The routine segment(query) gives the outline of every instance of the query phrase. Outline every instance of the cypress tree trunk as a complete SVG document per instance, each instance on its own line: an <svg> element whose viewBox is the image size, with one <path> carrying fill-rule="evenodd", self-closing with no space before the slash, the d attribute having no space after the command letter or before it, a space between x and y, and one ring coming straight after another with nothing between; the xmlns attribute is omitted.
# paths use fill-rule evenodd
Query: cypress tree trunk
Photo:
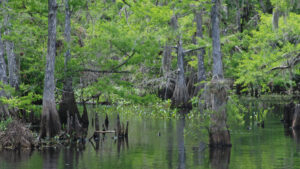
<svg viewBox="0 0 300 169"><path fill-rule="evenodd" d="M264 3L263 0L259 0L260 5L262 9L263 13L266 13L267 11Z"/></svg>
<svg viewBox="0 0 300 169"><path fill-rule="evenodd" d="M17 63L16 58L14 51L14 43L8 40L5 41L5 42L7 58L8 62L9 80L9 84L16 89L20 88L19 87L19 76ZM11 26L10 21L10 17L7 10L6 10L4 19L5 29L5 35L10 35L10 28ZM4 1L4 6L7 5L7 0ZM8 6L5 7L8 8Z"/></svg>
<svg viewBox="0 0 300 169"><path fill-rule="evenodd" d="M201 50L196 52L198 60L198 66L197 79L197 83L201 83L201 82L206 80L205 69L204 65L204 61L205 49L199 49ZM198 38L202 38L203 40L203 36L202 23L203 23L202 18L203 11L201 8L200 11L195 11L195 17L197 28L196 33L196 37L194 41L195 46L196 45L198 44L197 38ZM204 87L204 85L201 85L197 86L194 92L194 95L197 95L200 89Z"/></svg>
<svg viewBox="0 0 300 169"><path fill-rule="evenodd" d="M171 75L171 71L172 51L172 47L166 42L163 53L162 64L162 70L164 78L165 79L163 83L162 87L159 92L160 97L164 99L170 99L172 96L174 92L174 82L172 79Z"/></svg>
<svg viewBox="0 0 300 169"><path fill-rule="evenodd" d="M280 12L277 7L273 9L273 20L272 18L273 25L273 29L276 30L277 30L279 26L279 22Z"/></svg>
<svg viewBox="0 0 300 169"><path fill-rule="evenodd" d="M242 32L241 18L241 14L240 10L241 12L240 7L239 0L236 0L236 6L237 10L236 17L236 21L237 27L239 32Z"/></svg>
<svg viewBox="0 0 300 169"><path fill-rule="evenodd" d="M54 93L55 89L54 72L55 68L56 42L56 19L57 7L56 0L48 0L48 7L49 11L48 16L48 47L46 61L46 66L44 83L43 102L43 109L42 113L41 122L40 136L41 138L48 137L52 137L60 133L61 126L56 108L55 97Z"/></svg>
<svg viewBox="0 0 300 169"><path fill-rule="evenodd" d="M211 13L212 26L213 50L213 77L210 83L206 88L209 90L209 97L206 99L209 99L210 107L213 112L211 115L211 124L209 128L210 142L210 147L218 147L231 146L230 139L230 134L228 128L226 124L227 117L226 110L227 95L226 88L226 82L223 78L223 70L221 52L220 42L219 21L219 16L220 0L212 0L213 5Z"/></svg>
<svg viewBox="0 0 300 169"><path fill-rule="evenodd" d="M4 45L2 41L1 30L2 26L0 23L0 82L5 85L7 84L7 78L6 65L4 55ZM0 102L0 121L8 117L9 115L8 107L7 106ZM4 90L0 90L0 97L6 97L6 94Z"/></svg>
<svg viewBox="0 0 300 169"><path fill-rule="evenodd" d="M159 95L164 99L168 99L172 98L172 94L173 96L175 86L171 76L171 71L172 53L172 49L170 40L169 38L165 45L163 53L162 65L162 69L163 75L166 80L165 82L164 80L165 85L163 85L162 89L160 89ZM176 15L173 15L170 21L170 26L173 32L175 32L177 29L177 20Z"/></svg>
<svg viewBox="0 0 300 169"><path fill-rule="evenodd" d="M189 100L189 96L185 80L184 69L184 52L182 46L181 36L179 36L179 38L177 48L177 64L178 68L177 73L177 77L176 84L174 92L172 99L173 103L174 106L184 108L189 108L190 106L188 102Z"/></svg>
<svg viewBox="0 0 300 169"><path fill-rule="evenodd" d="M188 104L189 98L189 96L187 86L185 81L184 68L184 53L182 45L181 35L178 35L177 52L177 77L174 92L172 98L172 102L173 106L182 108L186 108L190 107L189 102ZM177 17L178 16L174 15L171 20L171 24L174 30L177 30L178 28L178 24Z"/></svg>
<svg viewBox="0 0 300 169"><path fill-rule="evenodd" d="M71 19L71 14L69 6L69 0L65 0L65 30L64 34L66 43L67 43L67 50L65 54L65 72L64 85L62 95L62 101L60 102L59 109L59 113L60 119L62 124L66 124L67 120L67 111L74 119L75 115L80 118L79 113L77 106L72 85L72 76L70 75L70 71L68 67L68 64L71 58L70 46L71 36L71 22L70 17Z"/></svg>
<svg viewBox="0 0 300 169"><path fill-rule="evenodd" d="M211 14L212 30L213 48L212 55L213 53L213 76L217 78L223 78L223 68L221 52L220 35L219 25L220 21L219 14L220 16L220 0L212 0L213 6L211 10Z"/></svg>

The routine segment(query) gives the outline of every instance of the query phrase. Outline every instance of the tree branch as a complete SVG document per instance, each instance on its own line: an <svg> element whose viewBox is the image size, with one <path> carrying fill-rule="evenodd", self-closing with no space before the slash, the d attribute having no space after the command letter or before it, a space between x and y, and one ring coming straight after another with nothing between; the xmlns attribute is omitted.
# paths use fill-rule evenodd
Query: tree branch
<svg viewBox="0 0 300 169"><path fill-rule="evenodd" d="M277 70L279 70L280 68L280 70L292 68L293 67L300 63L300 53L298 56L291 60L293 61L289 62L288 61L288 65L285 65L272 68L270 71Z"/></svg>
<svg viewBox="0 0 300 169"><path fill-rule="evenodd" d="M135 55L136 51L134 50L131 55L128 56L128 54L126 54L128 57L128 59L127 59L120 64L112 68L111 70L115 70L123 66L124 65Z"/></svg>
<svg viewBox="0 0 300 169"><path fill-rule="evenodd" d="M206 47L201 47L199 48L186 50L183 52L184 54L188 53L199 50L204 49Z"/></svg>
<svg viewBox="0 0 300 169"><path fill-rule="evenodd" d="M122 0L122 2L130 7L132 6L130 4L125 1L127 0Z"/></svg>
<svg viewBox="0 0 300 169"><path fill-rule="evenodd" d="M87 69L83 69L79 71L83 72L87 72L100 73L132 73L128 71L123 71L109 70L101 70Z"/></svg>

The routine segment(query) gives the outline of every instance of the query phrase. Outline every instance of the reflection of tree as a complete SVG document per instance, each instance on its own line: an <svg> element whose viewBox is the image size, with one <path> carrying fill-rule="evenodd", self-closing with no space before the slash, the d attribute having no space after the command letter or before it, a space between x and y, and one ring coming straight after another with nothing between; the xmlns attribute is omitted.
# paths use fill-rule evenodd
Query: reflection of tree
<svg viewBox="0 0 300 169"><path fill-rule="evenodd" d="M183 115L179 120L177 126L177 133L178 149L178 169L185 169L185 161L186 157L184 143L184 135L185 119Z"/></svg>
<svg viewBox="0 0 300 169"><path fill-rule="evenodd" d="M166 158L168 162L168 168L171 169L173 168L172 163L173 159L172 161L173 149L173 128L172 121L170 120L168 121L167 134L168 132L167 141L167 151L166 156L167 156Z"/></svg>
<svg viewBox="0 0 300 169"><path fill-rule="evenodd" d="M225 147L221 148L210 148L210 158L211 168L214 169L227 169L229 168L230 156L231 151L231 147Z"/></svg>
<svg viewBox="0 0 300 169"><path fill-rule="evenodd" d="M82 153L84 149L84 147L80 146L72 146L69 148L65 148L63 151L63 157L64 165L65 165L64 169L71 169L78 168L78 163L80 155L82 155Z"/></svg>
<svg viewBox="0 0 300 169"><path fill-rule="evenodd" d="M50 149L43 150L41 154L43 159L43 169L54 169L58 168L58 163L59 159L60 149L48 148Z"/></svg>
<svg viewBox="0 0 300 169"><path fill-rule="evenodd" d="M120 155L121 149L125 150L125 148L129 149L128 138L129 137L125 137L121 138L118 138L117 141L117 146L118 158Z"/></svg>
<svg viewBox="0 0 300 169"><path fill-rule="evenodd" d="M0 157L0 168L1 168L3 163L14 164L12 165L16 168L18 168L17 164L24 161L28 161L32 154L32 151L30 150L15 151L13 150L1 150Z"/></svg>

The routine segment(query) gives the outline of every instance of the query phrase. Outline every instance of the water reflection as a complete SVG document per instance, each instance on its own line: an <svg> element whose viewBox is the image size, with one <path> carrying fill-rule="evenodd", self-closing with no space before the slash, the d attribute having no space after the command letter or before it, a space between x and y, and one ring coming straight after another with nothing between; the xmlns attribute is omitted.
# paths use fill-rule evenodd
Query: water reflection
<svg viewBox="0 0 300 169"><path fill-rule="evenodd" d="M231 151L231 147L226 147L222 148L210 148L210 158L211 168L214 169L228 169L229 167L230 157Z"/></svg>
<svg viewBox="0 0 300 169"><path fill-rule="evenodd" d="M48 149L46 149L41 152L41 154L43 161L43 169L57 169L58 167L58 163L59 159L60 149L50 148Z"/></svg>
<svg viewBox="0 0 300 169"><path fill-rule="evenodd" d="M177 134L178 150L178 169L185 169L186 166L185 161L186 163L186 158L184 142L184 133L185 121L185 117L183 114L178 121L177 126Z"/></svg>
<svg viewBox="0 0 300 169"><path fill-rule="evenodd" d="M5 168L5 166L9 166L11 165L16 166L16 168L24 161L28 161L32 155L32 151L30 150L15 151L11 150L2 150L0 154L0 168Z"/></svg>
<svg viewBox="0 0 300 169"><path fill-rule="evenodd" d="M168 168L171 169L173 168L173 164L172 166L173 160L172 156L173 154L173 123L170 119L168 122L167 133L168 133L166 141L167 141L167 150L166 157L168 164Z"/></svg>
<svg viewBox="0 0 300 169"><path fill-rule="evenodd" d="M124 138L118 138L117 141L117 148L118 156L120 156L121 149L124 151L126 148L129 149L128 138L126 137Z"/></svg>

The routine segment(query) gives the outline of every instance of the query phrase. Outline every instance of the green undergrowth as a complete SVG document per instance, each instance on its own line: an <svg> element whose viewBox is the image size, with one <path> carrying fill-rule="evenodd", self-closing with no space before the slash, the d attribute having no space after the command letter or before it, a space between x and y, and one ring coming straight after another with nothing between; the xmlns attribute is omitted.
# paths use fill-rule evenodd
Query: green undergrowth
<svg viewBox="0 0 300 169"><path fill-rule="evenodd" d="M6 120L0 121L0 131L5 131L6 130L8 125L13 121L11 117L7 118Z"/></svg>
<svg viewBox="0 0 300 169"><path fill-rule="evenodd" d="M167 101L163 101L154 103L146 104L148 105L136 104L132 104L128 105L124 104L120 104L111 106L98 106L95 108L97 113L98 112L103 113L107 113L108 115L118 113L122 116L124 117L128 117L149 118L166 119L177 118L178 116L178 110L176 109L172 109L170 108L171 104L170 100Z"/></svg>

